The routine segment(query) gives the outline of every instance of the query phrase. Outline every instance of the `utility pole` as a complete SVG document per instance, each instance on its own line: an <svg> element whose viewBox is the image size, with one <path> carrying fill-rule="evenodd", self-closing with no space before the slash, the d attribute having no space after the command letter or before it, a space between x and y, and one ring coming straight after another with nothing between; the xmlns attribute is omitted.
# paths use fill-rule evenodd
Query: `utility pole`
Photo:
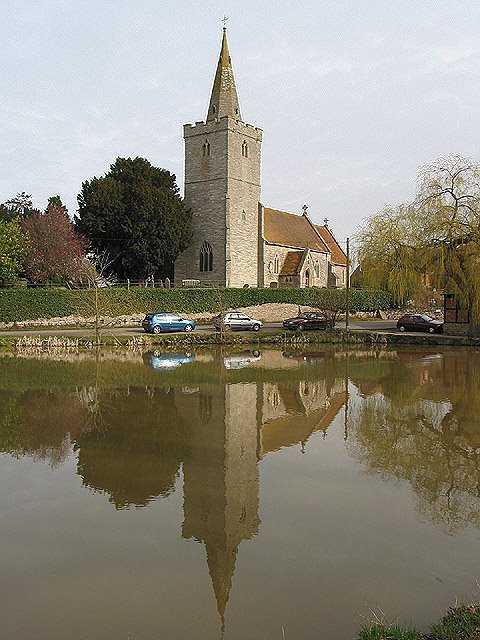
<svg viewBox="0 0 480 640"><path fill-rule="evenodd" d="M349 237L347 237L346 242L346 254L347 258L346 273L346 316L345 325L347 332L349 328L349 300L350 278L350 250Z"/></svg>

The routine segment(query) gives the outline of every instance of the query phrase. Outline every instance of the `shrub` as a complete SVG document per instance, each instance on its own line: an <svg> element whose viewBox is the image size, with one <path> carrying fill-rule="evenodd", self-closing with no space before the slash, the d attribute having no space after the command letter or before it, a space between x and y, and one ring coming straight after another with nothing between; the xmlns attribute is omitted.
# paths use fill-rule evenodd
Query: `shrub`
<svg viewBox="0 0 480 640"><path fill-rule="evenodd" d="M271 289L267 288L249 289L183 289L133 288L129 290L116 288L98 290L102 315L127 315L152 311L174 311L185 314L207 312L215 313L227 309L271 303L291 303L301 306L313 306L323 309L345 309L345 290L318 289ZM8 322L74 315L88 315L89 302L92 297L92 290L32 289L0 289L0 322ZM372 311L389 308L391 303L389 296L384 291L362 290L350 290L350 311Z"/></svg>

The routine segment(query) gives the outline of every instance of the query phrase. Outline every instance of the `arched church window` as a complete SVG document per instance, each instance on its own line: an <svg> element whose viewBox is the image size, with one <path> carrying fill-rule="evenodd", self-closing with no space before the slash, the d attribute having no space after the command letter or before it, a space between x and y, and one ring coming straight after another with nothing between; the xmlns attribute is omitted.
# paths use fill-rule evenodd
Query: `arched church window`
<svg viewBox="0 0 480 640"><path fill-rule="evenodd" d="M210 144L207 139L204 143L203 146L203 155L204 157L212 155L211 154L211 149Z"/></svg>
<svg viewBox="0 0 480 640"><path fill-rule="evenodd" d="M277 274L279 273L279 259L278 254L275 254L274 259L274 273Z"/></svg>
<svg viewBox="0 0 480 640"><path fill-rule="evenodd" d="M245 209L244 210L243 208L241 217L243 221L246 221L247 217L247 215Z"/></svg>
<svg viewBox="0 0 480 640"><path fill-rule="evenodd" d="M242 146L242 156L246 158L248 157L248 145L246 141L247 140L244 140Z"/></svg>
<svg viewBox="0 0 480 640"><path fill-rule="evenodd" d="M213 253L211 245L208 242L204 242L201 248L200 253L200 272L211 272L213 269Z"/></svg>

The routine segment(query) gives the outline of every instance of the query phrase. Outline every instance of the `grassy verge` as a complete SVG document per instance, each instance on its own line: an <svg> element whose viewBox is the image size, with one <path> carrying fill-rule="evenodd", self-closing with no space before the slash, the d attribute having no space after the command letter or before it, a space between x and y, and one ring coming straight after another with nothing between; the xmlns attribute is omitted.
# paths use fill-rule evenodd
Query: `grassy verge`
<svg viewBox="0 0 480 640"><path fill-rule="evenodd" d="M396 624L387 624L379 621L363 627L358 636L358 640L480 640L480 605L476 602L469 605L463 604L450 608L442 619L440 623L432 625L429 633L423 634L416 629L401 627Z"/></svg>

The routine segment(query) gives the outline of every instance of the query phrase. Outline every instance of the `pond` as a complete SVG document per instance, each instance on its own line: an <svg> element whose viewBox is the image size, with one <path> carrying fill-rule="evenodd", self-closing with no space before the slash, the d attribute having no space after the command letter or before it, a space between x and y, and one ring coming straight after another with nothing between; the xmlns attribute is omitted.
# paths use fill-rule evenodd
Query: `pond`
<svg viewBox="0 0 480 640"><path fill-rule="evenodd" d="M377 616L425 628L458 599L476 593L480 570L480 354L474 350L343 350L244 351L53 353L26 352L0 355L0 540L2 635L5 640L213 639L352 640L363 623Z"/></svg>

